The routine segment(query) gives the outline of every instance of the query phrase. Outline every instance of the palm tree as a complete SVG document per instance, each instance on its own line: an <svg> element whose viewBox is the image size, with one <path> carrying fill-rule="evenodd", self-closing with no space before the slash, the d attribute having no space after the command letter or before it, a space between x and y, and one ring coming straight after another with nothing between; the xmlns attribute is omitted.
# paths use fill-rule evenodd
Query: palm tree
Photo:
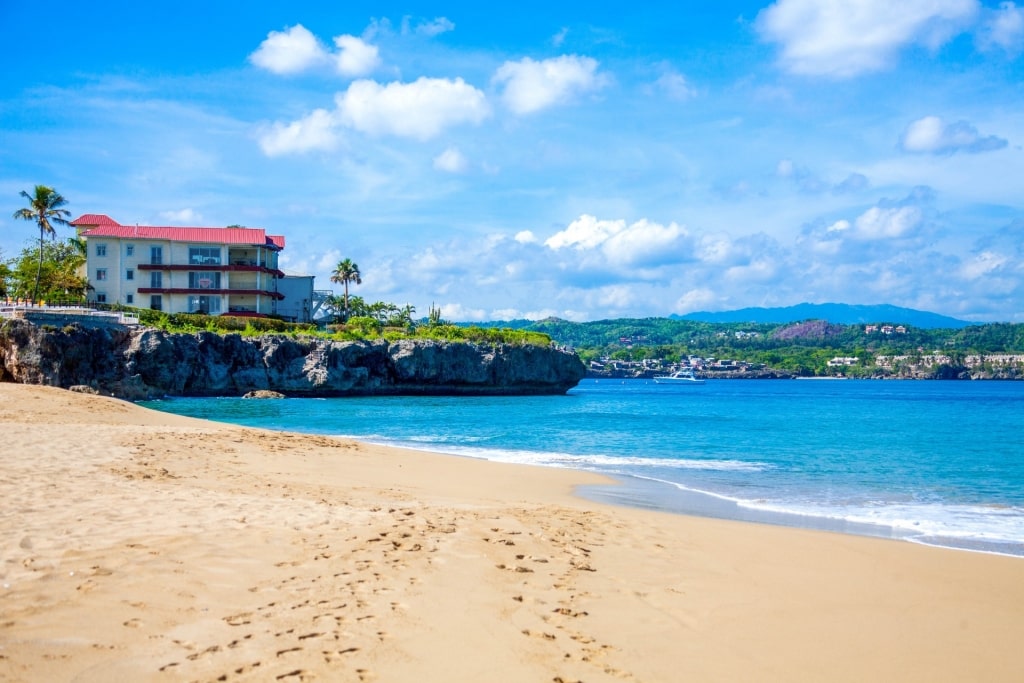
<svg viewBox="0 0 1024 683"><path fill-rule="evenodd" d="M344 288L344 314L346 319L348 318L349 306L349 294L348 287L350 282L354 284L361 284L361 275L358 265L354 263L351 259L346 258L338 263L330 278L330 282L343 284Z"/></svg>
<svg viewBox="0 0 1024 683"><path fill-rule="evenodd" d="M18 210L13 214L13 218L35 221L40 231L39 248L39 258L33 296L33 301L37 300L43 261L43 243L46 236L56 239L56 232L52 224L67 225L70 212L62 207L67 204L67 200L54 189L43 185L36 185L32 196L25 191L21 191L20 195L29 201L29 206Z"/></svg>

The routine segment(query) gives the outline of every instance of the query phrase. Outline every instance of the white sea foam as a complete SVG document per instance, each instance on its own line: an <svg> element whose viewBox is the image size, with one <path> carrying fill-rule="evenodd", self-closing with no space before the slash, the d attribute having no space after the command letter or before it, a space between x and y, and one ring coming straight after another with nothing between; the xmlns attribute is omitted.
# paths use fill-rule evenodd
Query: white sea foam
<svg viewBox="0 0 1024 683"><path fill-rule="evenodd" d="M850 524L892 530L887 535L931 545L1020 556L1024 555L1024 508L1009 506L965 505L926 503L915 504L879 501L850 505L834 505L807 501L751 500L695 488L661 478L630 474L635 478L666 484L682 491L721 501L756 514L763 513L805 518L808 526L830 527ZM824 524L814 524L812 520L823 520Z"/></svg>
<svg viewBox="0 0 1024 683"><path fill-rule="evenodd" d="M401 441L372 436L353 437L373 443L463 456L510 463L583 469L597 469L603 472L626 474L633 474L636 468L660 468L676 470L732 471L753 473L767 471L771 466L765 463L732 460L660 458L652 457L593 455L583 455L555 452L543 452L503 449L488 449L452 444L434 437L405 437ZM461 437L457 441L465 443L467 439Z"/></svg>

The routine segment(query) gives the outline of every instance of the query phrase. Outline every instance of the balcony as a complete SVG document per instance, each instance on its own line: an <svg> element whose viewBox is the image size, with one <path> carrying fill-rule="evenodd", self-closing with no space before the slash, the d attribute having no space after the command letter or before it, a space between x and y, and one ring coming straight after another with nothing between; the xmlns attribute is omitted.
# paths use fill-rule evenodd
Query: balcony
<svg viewBox="0 0 1024 683"><path fill-rule="evenodd" d="M248 263L242 264L234 262L230 264L163 264L141 263L136 266L140 271L150 271L154 270L167 271L195 271L238 272L263 272L282 279L285 275L281 270Z"/></svg>
<svg viewBox="0 0 1024 683"><path fill-rule="evenodd" d="M137 289L139 294L175 294L198 295L237 295L264 296L279 300L283 300L285 298L283 294L267 290L231 288L181 288L161 287L157 288L149 287Z"/></svg>

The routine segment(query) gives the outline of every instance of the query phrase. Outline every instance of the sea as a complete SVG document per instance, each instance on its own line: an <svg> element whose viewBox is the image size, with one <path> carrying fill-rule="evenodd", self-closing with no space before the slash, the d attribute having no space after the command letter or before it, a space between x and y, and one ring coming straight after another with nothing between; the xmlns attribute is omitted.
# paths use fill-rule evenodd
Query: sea
<svg viewBox="0 0 1024 683"><path fill-rule="evenodd" d="M664 385L641 379L587 379L564 395L527 397L371 397L258 400L235 398L172 398L142 403L156 410L255 427L348 437L368 442L504 462L584 470L609 475L616 485L580 487L578 494L602 502L690 514L900 539L925 544L1024 557L1024 382L876 380L709 380L703 385Z"/></svg>

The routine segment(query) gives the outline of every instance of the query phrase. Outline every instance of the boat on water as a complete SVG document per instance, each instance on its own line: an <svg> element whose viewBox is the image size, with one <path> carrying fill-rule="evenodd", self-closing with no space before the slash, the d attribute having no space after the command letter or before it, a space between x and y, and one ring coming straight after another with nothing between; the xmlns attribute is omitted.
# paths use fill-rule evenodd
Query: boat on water
<svg viewBox="0 0 1024 683"><path fill-rule="evenodd" d="M696 377L692 370L680 370L668 375L657 375L653 377L654 383L667 384L704 384L705 380Z"/></svg>

